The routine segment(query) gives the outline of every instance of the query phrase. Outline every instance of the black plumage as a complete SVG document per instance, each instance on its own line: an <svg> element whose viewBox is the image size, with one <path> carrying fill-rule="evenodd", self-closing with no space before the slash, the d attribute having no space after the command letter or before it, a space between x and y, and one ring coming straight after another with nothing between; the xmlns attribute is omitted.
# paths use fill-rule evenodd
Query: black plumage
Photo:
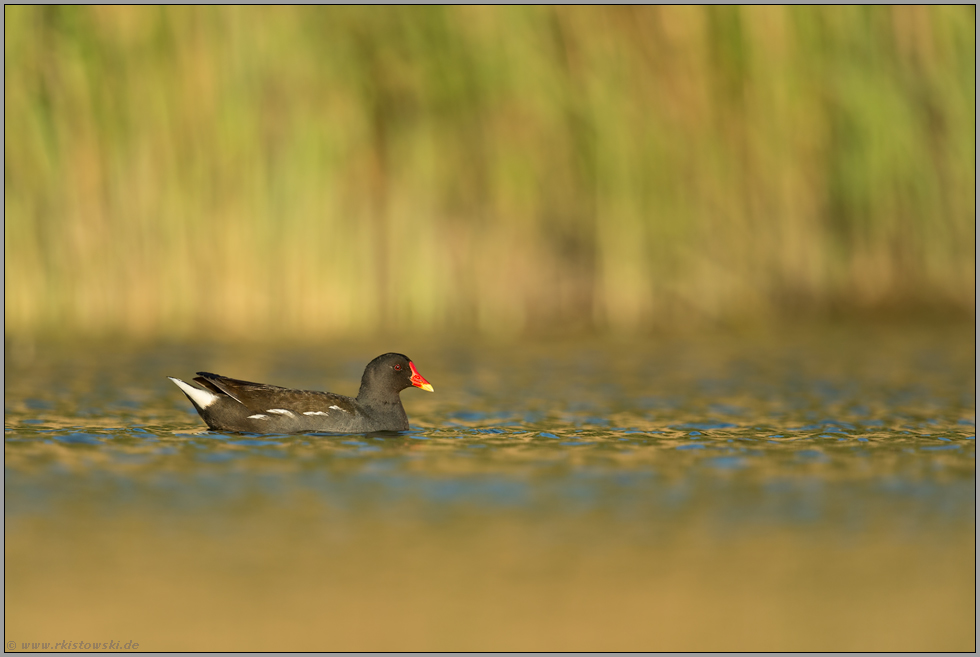
<svg viewBox="0 0 980 657"><path fill-rule="evenodd" d="M294 433L317 432L355 433L381 431L401 431L409 429L409 421L400 399L401 390L413 386L432 391L432 386L420 375L411 361L403 354L387 353L372 360L365 369L357 397L352 397L326 392L299 390L235 379L201 371L194 380L203 387L199 388L178 379L170 377L182 390L211 429L221 431L260 433Z"/></svg>

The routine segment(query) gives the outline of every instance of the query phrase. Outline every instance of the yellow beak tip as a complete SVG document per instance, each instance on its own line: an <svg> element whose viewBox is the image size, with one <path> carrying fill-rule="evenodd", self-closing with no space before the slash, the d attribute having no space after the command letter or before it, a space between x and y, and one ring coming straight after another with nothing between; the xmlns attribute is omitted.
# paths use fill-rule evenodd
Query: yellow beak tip
<svg viewBox="0 0 980 657"><path fill-rule="evenodd" d="M429 391L430 392L434 392L433 386L428 383L423 384L419 387L423 390Z"/></svg>

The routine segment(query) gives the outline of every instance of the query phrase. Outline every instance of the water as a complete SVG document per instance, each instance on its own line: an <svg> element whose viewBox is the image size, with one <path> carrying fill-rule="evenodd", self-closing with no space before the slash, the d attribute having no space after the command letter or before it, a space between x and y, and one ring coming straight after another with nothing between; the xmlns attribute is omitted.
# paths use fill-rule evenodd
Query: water
<svg viewBox="0 0 980 657"><path fill-rule="evenodd" d="M540 342L515 345L321 345L314 348L44 346L8 344L5 362L6 641L27 642L134 640L148 650L234 649L239 650L973 650L975 632L975 355L972 326L968 330L823 330L786 335ZM187 378L199 369L270 383L353 394L365 362L391 348L408 353L437 392L403 391L412 430L388 435L235 435L208 431L182 394L164 376Z"/></svg>

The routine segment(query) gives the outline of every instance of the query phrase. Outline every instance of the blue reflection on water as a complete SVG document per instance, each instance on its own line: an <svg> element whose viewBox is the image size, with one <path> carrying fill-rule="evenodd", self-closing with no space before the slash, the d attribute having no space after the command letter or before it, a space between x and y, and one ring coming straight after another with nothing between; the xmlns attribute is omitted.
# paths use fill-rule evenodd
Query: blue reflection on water
<svg viewBox="0 0 980 657"><path fill-rule="evenodd" d="M765 375L746 360L733 367L734 376L700 376L685 390L686 369L664 375L659 387L644 387L647 373L632 386L609 381L623 372L605 372L598 357L591 364L589 383L550 375L539 385L540 368L531 368L529 384L485 387L463 379L458 395L442 412L437 398L425 413L411 410L412 430L388 436L315 434L303 436L243 435L205 431L195 413L167 391L166 402L143 414L134 396L106 383L74 400L69 390L59 389L58 403L38 398L43 385L7 402L5 484L7 514L57 513L81 504L108 514L124 508L155 513L193 511L220 517L251 500L287 507L308 494L328 507L399 515L408 511L419 514L520 512L542 517L602 511L641 527L680 517L722 525L830 522L858 528L886 519L921 532L938 522L975 523L975 420L959 416L975 412L961 382L946 402L926 386L869 391L847 377L810 380L800 373ZM522 391L504 400L491 396L503 388ZM918 409L939 408L930 418ZM153 426L153 422L175 422L176 426Z"/></svg>

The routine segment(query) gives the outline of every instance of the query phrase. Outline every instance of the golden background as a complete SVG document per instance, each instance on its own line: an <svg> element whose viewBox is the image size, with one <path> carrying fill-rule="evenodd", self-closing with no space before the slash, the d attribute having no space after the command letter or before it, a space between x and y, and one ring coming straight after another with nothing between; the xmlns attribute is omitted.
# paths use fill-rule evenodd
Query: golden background
<svg viewBox="0 0 980 657"><path fill-rule="evenodd" d="M635 334L655 329L859 317L973 317L975 308L975 7L5 7L5 331L8 336L59 335L255 339L442 332L506 336L552 331Z"/></svg>

